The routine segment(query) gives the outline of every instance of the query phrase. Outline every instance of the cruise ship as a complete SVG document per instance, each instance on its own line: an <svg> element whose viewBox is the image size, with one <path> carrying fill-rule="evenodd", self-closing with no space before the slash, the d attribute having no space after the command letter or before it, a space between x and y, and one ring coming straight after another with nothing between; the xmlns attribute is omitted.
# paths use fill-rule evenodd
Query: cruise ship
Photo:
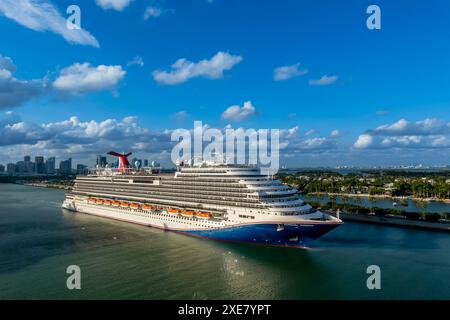
<svg viewBox="0 0 450 320"><path fill-rule="evenodd" d="M119 168L95 168L86 175L77 176L73 189L67 193L62 207L69 210L143 225L197 237L225 241L303 248L308 247L310 242L342 224L340 219L314 209L300 198L297 190L268 175L264 175L257 167L202 162L194 165L180 162L175 173L161 173L159 167L131 168L126 157L132 153L124 154L110 153L119 158Z"/></svg>

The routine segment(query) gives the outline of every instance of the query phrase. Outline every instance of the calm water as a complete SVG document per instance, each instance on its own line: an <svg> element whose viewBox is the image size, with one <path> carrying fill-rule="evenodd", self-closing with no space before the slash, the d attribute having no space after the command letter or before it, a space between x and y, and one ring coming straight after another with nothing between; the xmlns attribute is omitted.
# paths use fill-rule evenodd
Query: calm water
<svg viewBox="0 0 450 320"><path fill-rule="evenodd" d="M322 238L310 250L233 245L194 238L144 227L81 214L75 214L59 209L64 196L64 191L12 185L0 184L0 299L24 298L28 299L47 298L78 299L112 298L139 299L218 299L222 298L241 299L325 299L384 298L388 299L423 298L450 298L450 235L446 234L361 224L347 223ZM66 267L73 264L80 265L82 274L81 291L66 290ZM379 265L382 273L381 290L369 291L366 287L366 267L373 264Z"/></svg>

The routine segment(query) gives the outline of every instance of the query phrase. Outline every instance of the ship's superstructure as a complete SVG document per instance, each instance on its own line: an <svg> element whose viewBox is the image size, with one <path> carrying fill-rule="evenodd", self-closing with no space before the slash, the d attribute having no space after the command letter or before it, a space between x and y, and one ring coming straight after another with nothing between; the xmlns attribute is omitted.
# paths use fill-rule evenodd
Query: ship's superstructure
<svg viewBox="0 0 450 320"><path fill-rule="evenodd" d="M193 166L180 166L177 172L169 174L160 173L158 168L143 168L138 170L122 167L118 169L108 168L97 169L86 176L77 176L73 190L67 194L63 207L71 210L178 232L195 236L227 241L245 242L272 245L303 247L310 241L333 229L342 223L339 219L314 209L299 197L297 190L269 176L261 174L258 168L246 166L235 166L223 164L201 164Z"/></svg>

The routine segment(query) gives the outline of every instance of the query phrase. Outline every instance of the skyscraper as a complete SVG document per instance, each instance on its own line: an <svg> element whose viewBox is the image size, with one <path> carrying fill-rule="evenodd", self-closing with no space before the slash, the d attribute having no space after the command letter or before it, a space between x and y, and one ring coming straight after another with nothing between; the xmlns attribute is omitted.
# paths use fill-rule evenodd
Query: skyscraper
<svg viewBox="0 0 450 320"><path fill-rule="evenodd" d="M24 156L24 160L22 161L17 162L16 167L16 172L19 171L19 172L31 174L35 172L36 170L36 168L35 163L31 162L31 157L29 156Z"/></svg>
<svg viewBox="0 0 450 320"><path fill-rule="evenodd" d="M71 174L72 172L72 159L70 158L67 160L65 160L60 162L59 171L60 174Z"/></svg>
<svg viewBox="0 0 450 320"><path fill-rule="evenodd" d="M98 155L97 154L97 158L96 165L99 167L106 167L107 163L107 159L106 156Z"/></svg>
<svg viewBox="0 0 450 320"><path fill-rule="evenodd" d="M85 165L81 164L77 164L77 170L76 168L77 174L78 175L86 175L88 172L88 167Z"/></svg>
<svg viewBox="0 0 450 320"><path fill-rule="evenodd" d="M55 162L55 157L49 157L45 162L46 173L49 174L54 174L55 172L55 166L56 160Z"/></svg>
<svg viewBox="0 0 450 320"><path fill-rule="evenodd" d="M36 156L35 159L35 169L36 173L40 174L44 174L45 173L45 169L44 158L43 156Z"/></svg>
<svg viewBox="0 0 450 320"><path fill-rule="evenodd" d="M16 169L16 165L13 163L8 163L7 166L7 173L10 175L15 175Z"/></svg>

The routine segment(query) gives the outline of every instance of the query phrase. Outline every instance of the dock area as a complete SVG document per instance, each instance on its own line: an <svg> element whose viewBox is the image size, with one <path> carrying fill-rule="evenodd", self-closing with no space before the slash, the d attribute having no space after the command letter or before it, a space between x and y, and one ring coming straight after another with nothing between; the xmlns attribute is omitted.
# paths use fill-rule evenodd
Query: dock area
<svg viewBox="0 0 450 320"><path fill-rule="evenodd" d="M392 226L404 228L409 228L425 230L431 231L450 232L450 221L442 221L434 222L418 219L411 219L404 217L387 216L371 215L360 214L340 212L338 217L344 221L347 221L372 224L376 224ZM327 211L323 211L334 216L338 214L334 211Z"/></svg>

